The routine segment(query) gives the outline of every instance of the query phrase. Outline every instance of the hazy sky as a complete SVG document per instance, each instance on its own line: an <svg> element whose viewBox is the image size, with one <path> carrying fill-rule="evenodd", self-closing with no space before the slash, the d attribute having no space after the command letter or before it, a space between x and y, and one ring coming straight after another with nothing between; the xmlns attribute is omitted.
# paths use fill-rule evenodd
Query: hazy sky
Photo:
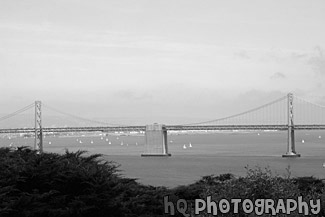
<svg viewBox="0 0 325 217"><path fill-rule="evenodd" d="M314 102L325 105L325 0L247 0L243 1L199 0L146 0L121 1L95 0L91 1L73 0L0 0L0 113L12 112L37 100L64 111L89 118L104 117L122 123L184 123L209 120L237 113L278 98L290 92Z"/></svg>

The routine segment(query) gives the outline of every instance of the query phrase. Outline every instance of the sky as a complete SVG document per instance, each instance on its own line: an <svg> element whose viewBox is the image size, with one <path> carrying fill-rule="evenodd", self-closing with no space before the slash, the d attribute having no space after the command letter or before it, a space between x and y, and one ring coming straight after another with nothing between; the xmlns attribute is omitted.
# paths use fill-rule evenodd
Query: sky
<svg viewBox="0 0 325 217"><path fill-rule="evenodd" d="M150 124L156 122L166 124L177 124L211 120L242 112L281 97L291 92L314 103L325 105L325 1L321 0L229 0L225 1L217 0L155 0L95 0L91 1L79 0L0 0L0 114L8 114L40 99L44 104L69 113L87 118L123 124Z"/></svg>

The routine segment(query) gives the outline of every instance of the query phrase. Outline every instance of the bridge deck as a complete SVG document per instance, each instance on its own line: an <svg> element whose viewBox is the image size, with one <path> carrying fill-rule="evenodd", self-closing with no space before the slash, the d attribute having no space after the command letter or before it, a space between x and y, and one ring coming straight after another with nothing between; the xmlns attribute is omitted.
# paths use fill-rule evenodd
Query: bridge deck
<svg viewBox="0 0 325 217"><path fill-rule="evenodd" d="M199 130L287 130L289 125L208 125L196 126L174 125L166 125L165 128L170 131L183 131L190 130L194 131ZM120 127L68 127L46 128L42 128L43 132L100 132L120 132L141 131L145 131L147 126L122 126ZM0 133L34 133L36 128L9 128L7 129L0 129ZM325 125L294 125L293 130L325 130Z"/></svg>

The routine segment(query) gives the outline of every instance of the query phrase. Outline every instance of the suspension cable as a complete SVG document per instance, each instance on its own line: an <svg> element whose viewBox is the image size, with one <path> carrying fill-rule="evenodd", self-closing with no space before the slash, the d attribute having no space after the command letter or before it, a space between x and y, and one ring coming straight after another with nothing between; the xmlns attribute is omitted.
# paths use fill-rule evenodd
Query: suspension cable
<svg viewBox="0 0 325 217"><path fill-rule="evenodd" d="M89 122L94 123L106 125L119 126L125 126L127 125L116 124L103 122L89 119L78 116L65 112L59 110L47 105L43 104L42 103L43 107L44 107L61 114L72 117L73 118L78 119L80 120Z"/></svg>
<svg viewBox="0 0 325 217"><path fill-rule="evenodd" d="M187 124L182 124L185 125L192 125L207 124L209 123L221 121L236 117L250 113L256 111L273 104L281 101L287 98L287 96L283 96L285 97L282 97L278 99L263 105L249 110L244 112L233 115L226 117L213 120L202 122L193 123Z"/></svg>
<svg viewBox="0 0 325 217"><path fill-rule="evenodd" d="M325 106L324 105L316 104L318 103L313 103L302 98L295 96L294 95L295 98L302 101L306 103L308 103L315 106L322 108L325 108Z"/></svg>
<svg viewBox="0 0 325 217"><path fill-rule="evenodd" d="M10 114L4 116L0 118L0 121L2 121L10 118L21 113L34 107L34 103L33 103L29 105Z"/></svg>

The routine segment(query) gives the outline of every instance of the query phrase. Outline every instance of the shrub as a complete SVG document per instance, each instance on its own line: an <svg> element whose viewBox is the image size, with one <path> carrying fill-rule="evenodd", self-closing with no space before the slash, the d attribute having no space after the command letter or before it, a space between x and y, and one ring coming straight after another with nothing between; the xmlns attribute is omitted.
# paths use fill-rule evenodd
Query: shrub
<svg viewBox="0 0 325 217"><path fill-rule="evenodd" d="M290 174L286 177L281 177L277 175L273 175L269 168L261 169L260 167L252 168L246 167L247 173L245 177L226 179L226 180L218 182L218 184L207 185L203 194L202 197L212 196L212 201L219 201L222 199L226 199L229 201L234 198L243 200L248 199L254 202L257 199L273 199L274 201L290 199L296 199L300 196L304 196L304 201L311 199L320 199L322 192L324 192L323 185L318 187L319 193L318 195L314 194L313 187L300 186L303 180L290 178ZM233 213L221 214L217 216L247 216L244 212L240 205L238 214ZM289 215L291 216L304 216L296 210ZM319 183L319 181L313 180L313 182L308 179L310 184ZM319 216L323 216L324 207L319 214ZM210 216L210 214L204 213L200 216ZM272 216L268 214L264 214L261 216ZM277 216L289 216L285 215L277 214ZM233 210L233 204L231 204L231 210ZM252 213L249 216L257 216ZM307 190L302 193L301 189Z"/></svg>
<svg viewBox="0 0 325 217"><path fill-rule="evenodd" d="M157 188L140 185L133 179L122 178L117 173L117 167L119 166L112 162L105 162L99 159L101 155L95 155L85 156L85 151L78 151L74 153L66 151L63 155L48 153L37 154L36 152L25 147L22 147L17 150L6 148L0 148L0 216L20 217L29 216L139 216L142 214L163 214L162 201L154 197L161 196L157 192L164 192L166 188Z"/></svg>

